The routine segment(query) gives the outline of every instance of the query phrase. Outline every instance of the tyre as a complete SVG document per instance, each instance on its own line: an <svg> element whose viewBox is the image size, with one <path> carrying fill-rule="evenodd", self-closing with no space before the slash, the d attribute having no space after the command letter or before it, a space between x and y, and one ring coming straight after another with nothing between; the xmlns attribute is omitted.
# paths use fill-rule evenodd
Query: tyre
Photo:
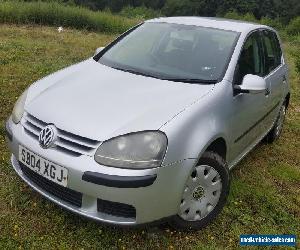
<svg viewBox="0 0 300 250"><path fill-rule="evenodd" d="M213 152L205 152L200 159L196 166L194 166L188 178L184 188L178 214L174 216L171 222L171 226L185 230L198 230L204 227L208 224L220 213L226 202L230 187L230 179L229 170L224 160L221 156Z"/></svg>
<svg viewBox="0 0 300 250"><path fill-rule="evenodd" d="M282 131L285 118L286 112L286 107L285 102L284 102L281 107L278 115L275 122L273 127L269 133L267 135L264 140L268 143L272 143L277 139L279 138Z"/></svg>

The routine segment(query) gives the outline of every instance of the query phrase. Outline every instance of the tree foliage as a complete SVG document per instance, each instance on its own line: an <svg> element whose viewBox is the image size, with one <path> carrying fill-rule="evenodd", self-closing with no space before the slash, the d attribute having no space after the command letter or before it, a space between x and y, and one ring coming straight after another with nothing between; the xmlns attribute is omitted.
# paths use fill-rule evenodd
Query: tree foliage
<svg viewBox="0 0 300 250"><path fill-rule="evenodd" d="M67 4L79 5L87 7L93 10L98 10L109 9L113 12L120 12L123 8L130 7L138 7L147 8L158 11L166 16L183 15L215 16L223 16L229 12L235 12L241 14L252 13L256 19L266 18L273 19L279 19L282 23L287 23L292 19L300 15L300 0L43 0L46 1L56 1L63 2ZM33 0L26 0L29 1Z"/></svg>

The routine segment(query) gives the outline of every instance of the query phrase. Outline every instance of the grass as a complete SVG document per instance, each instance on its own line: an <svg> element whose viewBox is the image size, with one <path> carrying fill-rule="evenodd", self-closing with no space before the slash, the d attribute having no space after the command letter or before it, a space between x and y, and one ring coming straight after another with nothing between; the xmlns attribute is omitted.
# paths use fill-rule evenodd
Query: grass
<svg viewBox="0 0 300 250"><path fill-rule="evenodd" d="M63 5L62 3L52 2L35 2L11 1L6 1L0 0L0 23L29 24L40 24L54 26L60 26L104 32L111 33L122 33L140 21L136 19L131 19L120 16L114 15L108 12L103 12L99 11L95 12L83 7Z"/></svg>
<svg viewBox="0 0 300 250"><path fill-rule="evenodd" d="M29 188L14 172L10 165L9 159L10 155L7 149L4 139L4 122L9 115L16 99L27 86L38 79L61 68L84 59L92 55L96 47L103 46L113 39L115 35L99 34L67 29L63 33L58 33L55 28L39 26L28 26L0 25L0 172L0 249L50 249L174 249L231 249L238 248L239 234L253 233L297 234L299 248L300 202L300 97L300 78L295 71L292 54L299 49L299 45L293 41L285 41L285 48L287 59L291 69L290 78L292 89L291 103L282 137L272 145L261 144L252 151L232 172L231 190L227 204L222 212L215 221L206 228L198 232L178 232L164 225L155 228L126 230L118 228L105 227L100 224L80 217L64 210L51 203ZM253 247L248 249L261 249Z"/></svg>

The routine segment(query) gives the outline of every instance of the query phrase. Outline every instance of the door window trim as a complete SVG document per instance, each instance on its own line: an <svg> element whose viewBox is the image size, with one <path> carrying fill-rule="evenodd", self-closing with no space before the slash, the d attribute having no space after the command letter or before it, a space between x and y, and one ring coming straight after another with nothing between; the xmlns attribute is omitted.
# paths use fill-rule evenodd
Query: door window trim
<svg viewBox="0 0 300 250"><path fill-rule="evenodd" d="M264 79L268 77L276 71L282 66L283 66L282 59L283 54L281 45L279 41L279 39L277 33L270 29L264 28L260 28L260 34L262 46L263 52L263 54L264 66L266 62L265 63L266 58L265 57L265 53L266 47L263 40L263 32L265 31L269 32L274 36L276 37L277 42L278 42L281 53L281 58L280 63L277 67L273 69L265 75L263 77Z"/></svg>
<svg viewBox="0 0 300 250"><path fill-rule="evenodd" d="M283 57L283 53L281 44L278 36L276 32L270 29L266 28L257 28L248 33L244 40L241 48L239 52L238 59L237 59L234 71L232 82L233 88L235 84L236 86L236 78L238 63L240 59L241 55L241 53L248 39L253 33L257 32L259 33L260 41L260 47L262 51L262 56L263 61L265 60L263 39L262 34L264 30L274 33L278 42L281 52L281 57L280 64L270 72L268 74L261 76L265 79L275 72L276 71L281 67L283 66L282 57ZM266 64L265 63L265 62L262 63Z"/></svg>
<svg viewBox="0 0 300 250"><path fill-rule="evenodd" d="M235 67L234 72L232 83L233 86L239 84L236 84L236 80L237 70L238 64L241 57L241 54L247 41L252 34L253 36L253 33L258 32L260 43L259 41L260 55L262 60L264 60L264 55L263 48L262 44L260 30L261 32L262 28L257 28L248 33L244 40L241 48L239 52L238 59L237 59ZM263 78L266 76L262 76Z"/></svg>

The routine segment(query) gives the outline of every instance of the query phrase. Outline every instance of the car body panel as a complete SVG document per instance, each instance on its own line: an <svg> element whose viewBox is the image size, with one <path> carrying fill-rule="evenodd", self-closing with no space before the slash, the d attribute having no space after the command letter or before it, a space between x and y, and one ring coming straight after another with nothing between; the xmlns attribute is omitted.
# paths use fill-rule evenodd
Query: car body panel
<svg viewBox="0 0 300 250"><path fill-rule="evenodd" d="M59 128L82 136L100 141L108 139L115 136L132 132L146 130L157 130L166 122L170 120L177 114L213 89L213 84L200 85L181 83L177 83L136 75L107 67L96 62L92 58L78 65L75 70L71 67L72 73L68 73L69 68L65 70L65 75L55 79L51 86L48 85L51 78L48 79L45 85L47 91L41 91L42 81L31 88L31 90L39 87L39 94L35 97L31 96L31 100L27 101L25 109L27 112L45 122L54 124Z"/></svg>

